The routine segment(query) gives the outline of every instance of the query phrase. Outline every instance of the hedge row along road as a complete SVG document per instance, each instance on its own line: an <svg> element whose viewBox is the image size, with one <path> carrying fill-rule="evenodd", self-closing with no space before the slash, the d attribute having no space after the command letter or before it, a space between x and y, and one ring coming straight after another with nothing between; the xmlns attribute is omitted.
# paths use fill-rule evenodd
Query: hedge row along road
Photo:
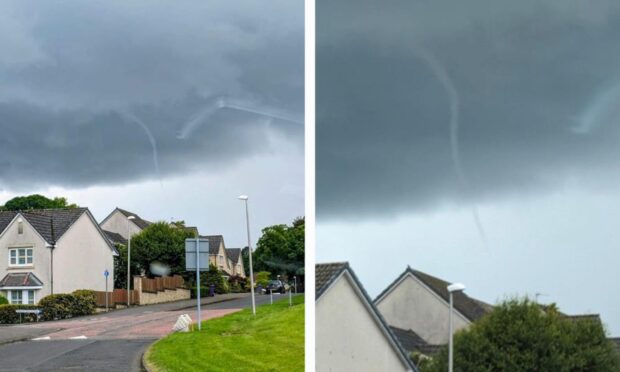
<svg viewBox="0 0 620 372"><path fill-rule="evenodd" d="M195 320L195 299L172 303L135 307L92 316L80 317L75 319L18 325L0 326L0 358L3 369L38 371L54 371L60 369L99 371L141 371L140 360L143 352L149 344L171 332L171 330L179 315L187 313ZM203 299L202 320L206 320L226 315L250 307L250 299L248 294L229 294ZM262 304L269 303L269 296L257 296L257 303Z"/></svg>

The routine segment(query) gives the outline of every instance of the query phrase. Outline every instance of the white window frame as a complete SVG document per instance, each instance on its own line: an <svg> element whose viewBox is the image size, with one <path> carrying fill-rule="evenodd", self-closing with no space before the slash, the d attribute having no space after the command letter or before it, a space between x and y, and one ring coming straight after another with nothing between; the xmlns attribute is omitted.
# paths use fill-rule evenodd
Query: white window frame
<svg viewBox="0 0 620 372"><path fill-rule="evenodd" d="M36 291L33 289L10 289L12 290L7 290L7 299L9 300L10 304L36 304ZM17 303L13 301L13 293L20 293L21 295L20 302ZM30 291L32 294L32 302L30 302Z"/></svg>
<svg viewBox="0 0 620 372"><path fill-rule="evenodd" d="M8 267L30 267L34 266L34 248L30 246L31 247L12 247L8 249L9 253L8 254ZM19 264L20 255L19 254L19 250L25 250L25 256L22 256L26 259L24 264ZM15 264L11 263L12 256L12 252L15 252ZM28 263L28 251L30 251L30 256L32 262Z"/></svg>

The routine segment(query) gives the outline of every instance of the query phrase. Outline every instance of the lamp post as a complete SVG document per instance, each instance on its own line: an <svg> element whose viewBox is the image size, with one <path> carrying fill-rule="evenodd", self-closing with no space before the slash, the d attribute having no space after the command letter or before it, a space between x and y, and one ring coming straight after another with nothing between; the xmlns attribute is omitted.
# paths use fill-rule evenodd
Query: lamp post
<svg viewBox="0 0 620 372"><path fill-rule="evenodd" d="M132 215L127 217L127 224L128 242L127 263L127 306L129 309L130 305L130 280L131 276L130 271L131 247L131 233L129 228L129 224L130 220L134 220L135 216Z"/></svg>
<svg viewBox="0 0 620 372"><path fill-rule="evenodd" d="M448 286L447 289L449 293L449 372L453 372L453 313L453 293L462 291L466 288L464 284L458 283L453 283Z"/></svg>
<svg viewBox="0 0 620 372"><path fill-rule="evenodd" d="M252 253L250 233L249 215L248 204L248 195L241 195L237 199L244 201L245 205L246 215L246 223L247 231L248 247L249 259L250 273L251 293L252 309L253 315L256 315L255 301L254 286L253 267L252 260Z"/></svg>

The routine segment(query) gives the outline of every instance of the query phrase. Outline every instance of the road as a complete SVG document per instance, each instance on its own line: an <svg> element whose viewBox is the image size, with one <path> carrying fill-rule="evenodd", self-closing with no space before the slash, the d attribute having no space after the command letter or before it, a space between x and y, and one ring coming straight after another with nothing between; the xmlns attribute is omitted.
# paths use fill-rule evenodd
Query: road
<svg viewBox="0 0 620 372"><path fill-rule="evenodd" d="M64 370L81 371L141 371L140 359L147 345L169 333L180 314L188 314L194 321L196 316L195 300L136 307L87 317L58 321L0 327L0 371L60 371ZM226 315L244 308L250 307L251 301L248 294L217 296L203 300L202 321ZM256 296L257 305L269 303L269 295ZM222 302L208 303L215 300L227 300ZM20 339L27 339L27 341L11 342Z"/></svg>

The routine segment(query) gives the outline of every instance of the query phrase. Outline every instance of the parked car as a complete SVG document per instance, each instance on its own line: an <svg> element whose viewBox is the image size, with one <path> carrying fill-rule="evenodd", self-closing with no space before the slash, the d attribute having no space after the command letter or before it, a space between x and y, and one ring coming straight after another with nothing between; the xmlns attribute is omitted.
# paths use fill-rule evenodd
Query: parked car
<svg viewBox="0 0 620 372"><path fill-rule="evenodd" d="M270 280L266 287L266 293L268 294L271 292L284 294L286 291L286 287L284 283L280 280Z"/></svg>

